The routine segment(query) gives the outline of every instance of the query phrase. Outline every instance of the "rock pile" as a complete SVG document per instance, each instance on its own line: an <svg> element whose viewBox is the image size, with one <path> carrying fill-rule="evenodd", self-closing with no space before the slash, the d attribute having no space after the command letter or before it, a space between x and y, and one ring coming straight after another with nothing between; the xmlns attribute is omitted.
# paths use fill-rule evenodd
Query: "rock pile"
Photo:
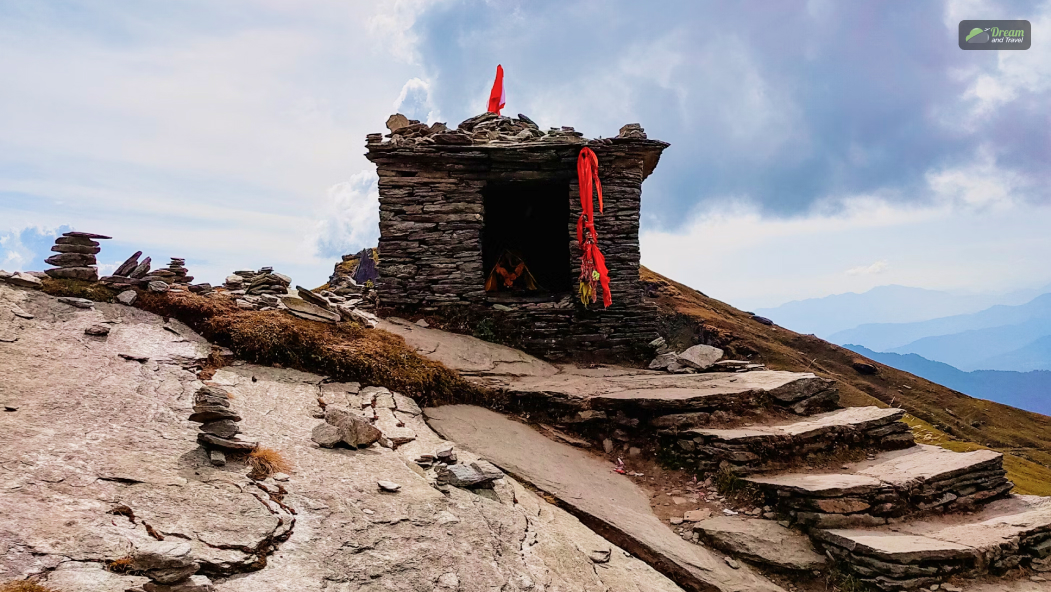
<svg viewBox="0 0 1051 592"><path fill-rule="evenodd" d="M366 136L367 144L389 144L393 146L505 144L511 144L553 141L585 144L589 141L571 127L551 128L545 131L525 115L519 114L517 118L502 116L487 112L462 121L453 131L444 123L424 124L417 120L411 120L400 114L392 115L386 122L389 133L385 142L383 134L370 134ZM645 132L639 124L628 124L620 129L619 138L646 139Z"/></svg>
<svg viewBox="0 0 1051 592"><path fill-rule="evenodd" d="M325 418L325 423L317 425L312 434L312 439L321 446L329 448L342 444L356 448L366 447L377 442L382 446L392 449L416 439L416 433L406 425L410 418L421 415L421 411L415 401L410 398L381 387L362 387L357 383L330 383L322 385L323 397L319 399L320 411L316 416Z"/></svg>
<svg viewBox="0 0 1051 592"><path fill-rule="evenodd" d="M226 464L225 451L248 452L257 449L258 443L244 441L237 438L240 430L237 424L242 418L230 407L229 393L219 388L210 386L202 386L194 395L194 413L189 417L190 421L201 423L197 439L209 452L210 461L216 466L222 466Z"/></svg>
<svg viewBox="0 0 1051 592"><path fill-rule="evenodd" d="M137 251L116 268L112 274L108 276L102 277L99 281L116 289L124 289L138 284L138 280L146 275L150 268L151 259L148 256L141 265L138 258L142 255L142 251Z"/></svg>
<svg viewBox="0 0 1051 592"><path fill-rule="evenodd" d="M108 239L112 237L90 233L73 231L65 233L60 237L56 239L56 244L50 249L57 254L47 258L44 262L57 267L44 271L47 275L54 278L69 279L76 279L94 282L98 280L97 262L95 255L100 251L100 244L97 240Z"/></svg>
<svg viewBox="0 0 1051 592"><path fill-rule="evenodd" d="M245 270L236 271L225 279L224 287L236 295L250 295L254 296L267 295L282 295L288 293L288 288L291 282L291 278L285 275L274 272L272 267L263 267L259 271Z"/></svg>
<svg viewBox="0 0 1051 592"><path fill-rule="evenodd" d="M36 289L41 289L42 283L38 277L25 272L7 272L0 269L0 282L5 282L15 286Z"/></svg>
<svg viewBox="0 0 1051 592"><path fill-rule="evenodd" d="M197 574L201 567L200 563L194 560L191 543L182 541L161 540L139 543L129 558L127 569L150 579L141 589L147 592L207 592L212 590L211 582L207 576Z"/></svg>
<svg viewBox="0 0 1051 592"><path fill-rule="evenodd" d="M487 488L493 486L493 482L504 477L503 473L494 465L484 460L479 460L468 465L460 464L446 465L442 463L436 468L437 482L441 484L464 488Z"/></svg>
<svg viewBox="0 0 1051 592"><path fill-rule="evenodd" d="M173 284L188 286L194 278L187 275L188 270L185 267L185 259L172 257L168 269L173 275Z"/></svg>
<svg viewBox="0 0 1051 592"><path fill-rule="evenodd" d="M680 353L674 352L666 343L663 337L659 338L649 343L649 347L655 347L657 355L649 364L649 368L655 370L665 370L671 373L693 373L699 371L728 371L741 372L766 369L765 365L741 360L721 360L724 352L718 348L701 344L693 346Z"/></svg>

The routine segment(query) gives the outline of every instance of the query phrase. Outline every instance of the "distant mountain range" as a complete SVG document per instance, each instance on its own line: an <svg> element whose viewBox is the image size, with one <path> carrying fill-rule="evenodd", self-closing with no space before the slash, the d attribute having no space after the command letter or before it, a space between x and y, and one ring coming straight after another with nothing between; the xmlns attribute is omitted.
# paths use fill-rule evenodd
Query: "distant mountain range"
<svg viewBox="0 0 1051 592"><path fill-rule="evenodd" d="M859 344L871 350L902 354L917 354L928 360L943 362L962 370L1007 370L1014 371L1051 370L1051 293L1041 295L1022 305L1010 306L999 305L971 314L948 316L920 322L906 323L880 323L866 324L830 335L829 340L839 344Z"/></svg>
<svg viewBox="0 0 1051 592"><path fill-rule="evenodd" d="M846 348L887 366L916 375L968 395L1051 416L1051 371L1012 372L1008 371L984 370L965 372L945 363L930 360L916 354L905 354L877 352L857 344L844 344ZM1051 349L1051 339L1044 339L1044 347Z"/></svg>
<svg viewBox="0 0 1051 592"><path fill-rule="evenodd" d="M773 320L779 325L801 333L811 333L841 344L845 341L834 339L833 335L867 324L910 323L936 318L976 312L997 304L1010 305L1022 304L1045 292L1051 292L1051 288L1023 290L1004 294L962 294L887 284L862 293L848 293L790 302L774 308L755 309L755 313ZM850 342L862 343L879 350L906 344L923 337L945 333L920 332L914 336L889 346L871 345L863 339Z"/></svg>

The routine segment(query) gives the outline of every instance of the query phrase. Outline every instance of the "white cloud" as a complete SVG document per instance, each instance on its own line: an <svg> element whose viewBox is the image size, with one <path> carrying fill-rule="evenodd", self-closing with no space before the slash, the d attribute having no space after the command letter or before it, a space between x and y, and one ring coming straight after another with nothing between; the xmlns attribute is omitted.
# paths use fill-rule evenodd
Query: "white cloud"
<svg viewBox="0 0 1051 592"><path fill-rule="evenodd" d="M394 111L405 115L411 119L417 119L432 124L440 119L441 115L432 100L430 83L418 77L407 80L393 104Z"/></svg>
<svg viewBox="0 0 1051 592"><path fill-rule="evenodd" d="M363 248L375 246L379 237L378 198L378 176L373 170L365 170L354 175L349 181L338 184L328 190L329 202L325 218L317 222L312 242L317 254L322 257L335 257L356 252Z"/></svg>
<svg viewBox="0 0 1051 592"><path fill-rule="evenodd" d="M1025 199L1033 184L1024 174L999 166L992 149L984 144L977 149L975 159L966 165L929 171L926 175L927 182L936 199L943 203L974 208L1003 207Z"/></svg>
<svg viewBox="0 0 1051 592"><path fill-rule="evenodd" d="M845 275L869 275L878 274L884 272L890 264L885 260L879 260L870 265L851 268L845 271Z"/></svg>

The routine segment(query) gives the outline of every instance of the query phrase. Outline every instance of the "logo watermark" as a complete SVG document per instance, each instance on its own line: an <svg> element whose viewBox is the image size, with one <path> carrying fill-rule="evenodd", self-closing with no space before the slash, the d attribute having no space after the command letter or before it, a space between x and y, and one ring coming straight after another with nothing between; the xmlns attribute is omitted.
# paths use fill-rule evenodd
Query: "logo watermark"
<svg viewBox="0 0 1051 592"><path fill-rule="evenodd" d="M1026 20L964 20L959 23L959 45L962 50L1025 50L1030 48L1032 35L1030 22Z"/></svg>

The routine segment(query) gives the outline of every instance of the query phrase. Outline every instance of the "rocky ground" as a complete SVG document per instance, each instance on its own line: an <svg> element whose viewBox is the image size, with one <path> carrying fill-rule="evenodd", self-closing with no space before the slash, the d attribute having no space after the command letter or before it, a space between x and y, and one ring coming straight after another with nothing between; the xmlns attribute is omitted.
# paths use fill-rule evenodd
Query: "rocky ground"
<svg viewBox="0 0 1051 592"><path fill-rule="evenodd" d="M202 384L197 373L212 347L183 326L124 305L99 304L83 310L33 291L0 286L0 328L9 339L0 345L2 429L11 436L0 442L0 515L0 581L31 576L58 591L205 590L677 590L670 581L510 478L499 479L493 489L437 488L412 460L445 444L417 416L409 423L417 439L395 450L376 445L362 450L320 448L310 440L323 376L241 364L218 371L210 382L231 392L244 434L281 453L293 467L286 481L248 479L248 468L238 461L214 468L196 440L196 425L189 422L193 394ZM106 336L90 336L84 332L97 324L110 328ZM378 480L401 485L396 493L381 492ZM472 461L470 453L460 452L460 463ZM194 581L177 578L193 572ZM181 587L165 586L175 578Z"/></svg>

